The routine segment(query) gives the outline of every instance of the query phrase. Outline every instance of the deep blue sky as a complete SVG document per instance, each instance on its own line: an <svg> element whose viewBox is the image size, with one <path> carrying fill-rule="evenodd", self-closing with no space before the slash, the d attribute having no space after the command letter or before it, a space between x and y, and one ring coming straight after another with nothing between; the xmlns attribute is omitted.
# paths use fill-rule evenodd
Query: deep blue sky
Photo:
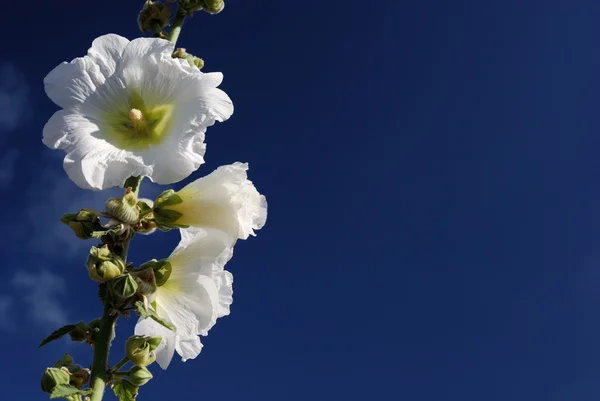
<svg viewBox="0 0 600 401"><path fill-rule="evenodd" d="M203 341L205 348L195 361L175 361L165 373L155 366L155 378L141 390L141 401L172 399L290 401L361 401L382 399L408 401L589 401L600 398L600 209L600 126L599 122L600 4L596 1L343 1L226 0L226 11L217 16L198 15L186 23L179 44L206 61L205 71L223 71L225 89L237 107L231 120L208 130L206 163L190 179L205 175L221 164L248 160L251 178L269 200L269 222L257 237L238 244L228 268L235 275L233 314L221 320ZM110 194L85 192L68 181L62 171L62 152L46 149L41 142L42 126L57 108L44 94L42 79L58 63L84 54L95 37L110 32L137 38L136 15L143 1L87 2L71 0L3 3L3 54L0 60L0 206L4 230L0 314L2 399L44 400L37 383L42 370L68 349L82 365L90 362L90 348L61 341L38 350L37 343L60 322L94 318L101 309L82 263L90 243L78 242L57 220L63 213L87 206L99 207ZM131 255L133 262L168 256L178 239L174 232L136 240ZM161 189L146 182L141 193L152 197ZM131 322L119 325L120 340L131 334ZM112 360L121 358L121 343L117 341Z"/></svg>

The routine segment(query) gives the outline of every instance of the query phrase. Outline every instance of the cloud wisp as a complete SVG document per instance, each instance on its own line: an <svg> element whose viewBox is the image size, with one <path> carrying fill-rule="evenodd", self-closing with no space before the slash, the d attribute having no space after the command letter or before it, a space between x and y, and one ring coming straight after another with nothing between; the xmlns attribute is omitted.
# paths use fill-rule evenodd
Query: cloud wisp
<svg viewBox="0 0 600 401"><path fill-rule="evenodd" d="M19 72L14 64L10 63L5 63L0 66L0 131L13 131L20 125L27 122L25 113L30 106L29 90L29 86L25 77Z"/></svg>
<svg viewBox="0 0 600 401"><path fill-rule="evenodd" d="M59 299L59 295L65 293L66 288L65 279L46 270L42 270L36 273L24 271L19 271L13 276L12 283L17 293L20 294L23 300L28 306L31 317L37 322L41 324L48 324L56 326L63 325L67 322L67 314L65 309Z"/></svg>

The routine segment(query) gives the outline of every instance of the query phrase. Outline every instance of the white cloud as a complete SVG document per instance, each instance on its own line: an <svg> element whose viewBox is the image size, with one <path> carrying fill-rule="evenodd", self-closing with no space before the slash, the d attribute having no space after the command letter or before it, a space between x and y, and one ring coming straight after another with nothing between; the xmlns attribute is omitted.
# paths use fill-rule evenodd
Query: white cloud
<svg viewBox="0 0 600 401"><path fill-rule="evenodd" d="M0 329L11 329L15 326L13 321L10 315L10 311L13 304L12 298L5 296L0 296Z"/></svg>
<svg viewBox="0 0 600 401"><path fill-rule="evenodd" d="M12 283L16 291L29 306L29 312L32 318L38 322L51 324L55 326L64 325L67 321L67 314L65 309L58 299L58 296L65 293L66 287L65 282L63 278L45 270L42 270L36 273L23 271L18 272L13 276Z"/></svg>
<svg viewBox="0 0 600 401"><path fill-rule="evenodd" d="M12 63L6 63L0 66L0 131L14 131L20 124L28 122L25 113L30 114L31 103L29 100L29 86L25 78Z"/></svg>

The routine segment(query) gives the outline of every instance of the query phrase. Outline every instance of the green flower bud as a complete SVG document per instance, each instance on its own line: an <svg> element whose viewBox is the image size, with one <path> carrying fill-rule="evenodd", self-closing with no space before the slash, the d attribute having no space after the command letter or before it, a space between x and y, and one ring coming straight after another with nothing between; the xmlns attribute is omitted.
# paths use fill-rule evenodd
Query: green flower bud
<svg viewBox="0 0 600 401"><path fill-rule="evenodd" d="M195 66L200 70L204 67L204 60L198 57L194 56L192 61Z"/></svg>
<svg viewBox="0 0 600 401"><path fill-rule="evenodd" d="M146 367L142 366L135 366L131 368L127 375L130 383L137 387L141 386L147 383L153 377L150 371Z"/></svg>
<svg viewBox="0 0 600 401"><path fill-rule="evenodd" d="M138 16L138 25L141 31L159 31L168 25L171 16L169 6L159 2L155 2L148 0L144 5Z"/></svg>
<svg viewBox="0 0 600 401"><path fill-rule="evenodd" d="M96 211L92 209L88 208L85 208L80 210L77 214L77 220L79 221L92 222L98 220L98 215Z"/></svg>
<svg viewBox="0 0 600 401"><path fill-rule="evenodd" d="M86 264L88 269L88 273L91 279L95 281L101 282L115 278L125 271L125 265L120 257L110 252L107 245L104 245L100 247L92 247Z"/></svg>
<svg viewBox="0 0 600 401"><path fill-rule="evenodd" d="M71 213L66 214L61 218L61 222L68 225L75 233L78 238L83 239L87 239L92 238L91 234L95 231L99 231L104 229L102 226L96 211L92 209L81 209L77 214Z"/></svg>
<svg viewBox="0 0 600 401"><path fill-rule="evenodd" d="M139 222L140 213L140 209L137 204L138 203L137 196L128 188L122 198L111 198L106 202L105 207L106 212L110 214L115 219L129 225L134 225Z"/></svg>
<svg viewBox="0 0 600 401"><path fill-rule="evenodd" d="M120 276L115 279L110 283L113 293L117 296L121 298L128 298L132 296L136 293L138 286L135 279L129 274L125 274Z"/></svg>
<svg viewBox="0 0 600 401"><path fill-rule="evenodd" d="M125 347L126 355L135 366L147 366L155 360L154 350L155 350L163 339L160 337L149 337L134 335L127 340Z"/></svg>
<svg viewBox="0 0 600 401"><path fill-rule="evenodd" d="M148 360L150 355L150 346L147 342L144 337L140 336L132 336L127 340L126 345L126 355L134 365L139 366L144 366Z"/></svg>
<svg viewBox="0 0 600 401"><path fill-rule="evenodd" d="M178 48L173 52L172 57L175 58L186 59L188 55L185 48Z"/></svg>
<svg viewBox="0 0 600 401"><path fill-rule="evenodd" d="M44 373L41 379L41 387L44 392L50 393L54 390L56 386L63 384L69 384L70 380L70 374L65 370L61 368L47 368Z"/></svg>
<svg viewBox="0 0 600 401"><path fill-rule="evenodd" d="M69 337L70 335L72 341L77 342L81 342L85 341L86 337L87 328L85 322L81 321L77 323L76 328L70 332L69 333Z"/></svg>
<svg viewBox="0 0 600 401"><path fill-rule="evenodd" d="M222 0L204 0L202 1L204 10L208 12L208 13L215 14L220 13L224 8L224 1Z"/></svg>

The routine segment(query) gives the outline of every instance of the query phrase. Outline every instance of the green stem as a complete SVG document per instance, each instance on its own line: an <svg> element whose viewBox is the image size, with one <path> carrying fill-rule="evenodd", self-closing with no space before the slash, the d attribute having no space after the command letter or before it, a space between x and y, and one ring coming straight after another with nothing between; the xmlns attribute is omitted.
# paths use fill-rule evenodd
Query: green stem
<svg viewBox="0 0 600 401"><path fill-rule="evenodd" d="M105 302L104 311L101 320L100 329L96 336L94 343L94 355L90 383L90 387L92 390L91 401L101 401L104 393L105 387L109 377L106 373L106 368L108 361L109 351L111 339L111 334L113 333L115 325L119 315L118 314L110 315L111 307Z"/></svg>
<svg viewBox="0 0 600 401"><path fill-rule="evenodd" d="M187 15L187 11L183 9L179 6L177 13L173 21L172 27L169 36L169 41L175 45L177 41L182 28L183 23Z"/></svg>
<svg viewBox="0 0 600 401"><path fill-rule="evenodd" d="M129 361L129 357L125 357L122 359L109 370L109 374L113 374L119 370L122 367Z"/></svg>
<svg viewBox="0 0 600 401"><path fill-rule="evenodd" d="M93 390L90 401L101 401L103 397L107 381L110 380L110 376L106 371L107 366L112 333L114 333L116 322L119 316L107 301L104 301L104 307L103 314L101 318L100 329L96 336L94 343L94 354L89 388ZM125 187L131 187L133 192L138 195L141 181L144 176L135 176L128 178L125 182ZM130 240L128 239L123 244L122 250L120 256L126 264L127 253ZM122 361L116 365L118 369L121 362L126 363Z"/></svg>

